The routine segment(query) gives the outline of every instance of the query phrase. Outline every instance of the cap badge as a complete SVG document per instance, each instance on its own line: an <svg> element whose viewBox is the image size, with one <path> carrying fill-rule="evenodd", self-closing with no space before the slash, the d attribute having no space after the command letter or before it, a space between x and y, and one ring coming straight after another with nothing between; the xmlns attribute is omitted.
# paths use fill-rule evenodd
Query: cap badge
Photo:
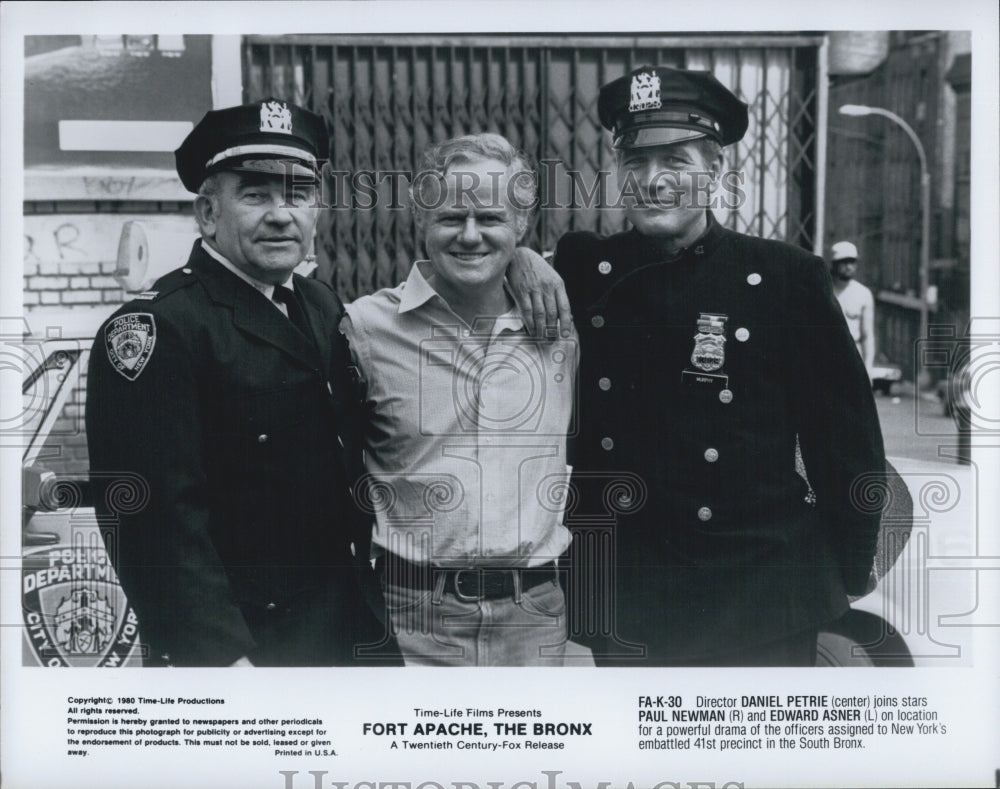
<svg viewBox="0 0 1000 789"><path fill-rule="evenodd" d="M725 333L725 327L728 317L724 315L701 313L698 323L698 331L695 336L695 345L691 358L692 362L696 368L708 372L718 370L723 366L725 359L724 347L726 342Z"/></svg>
<svg viewBox="0 0 1000 789"><path fill-rule="evenodd" d="M261 103L260 114L260 132L279 132L292 134L292 126L291 111L284 102L266 101Z"/></svg>
<svg viewBox="0 0 1000 789"><path fill-rule="evenodd" d="M628 108L630 112L657 109L661 108L660 91L660 79L658 74L642 72L632 76L631 86L631 100Z"/></svg>

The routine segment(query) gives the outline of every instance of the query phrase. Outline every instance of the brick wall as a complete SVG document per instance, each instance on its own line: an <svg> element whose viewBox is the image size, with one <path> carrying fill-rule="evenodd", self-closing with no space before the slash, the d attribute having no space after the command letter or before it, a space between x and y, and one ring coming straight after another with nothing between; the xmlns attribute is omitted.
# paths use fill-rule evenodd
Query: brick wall
<svg viewBox="0 0 1000 789"><path fill-rule="evenodd" d="M74 318L84 313L94 313L94 326L130 297L113 277L122 227L127 220L141 220L149 232L195 237L197 233L188 203L145 203L141 204L77 202L34 202L25 204L24 228L23 297L25 315L32 333L44 335L62 313ZM44 449L41 465L60 474L84 474L89 468L84 427L86 363L85 357L70 395ZM157 249L151 249L150 265L155 267L154 257L164 258ZM91 338L82 338L85 348Z"/></svg>
<svg viewBox="0 0 1000 789"><path fill-rule="evenodd" d="M38 202L25 204L24 231L24 305L29 314L35 307L92 307L120 304L127 296L112 276L115 270L119 239L123 225L130 220L140 220L150 233L188 234L192 239L198 234L188 205L177 203L150 205L174 210L164 213L144 213L109 210L122 206L75 203L68 204ZM85 213L79 209L94 207L97 212ZM153 249L154 258L160 251Z"/></svg>
<svg viewBox="0 0 1000 789"><path fill-rule="evenodd" d="M23 303L29 313L36 307L65 307L109 305L118 304L124 300L125 294L112 275L116 267L115 261L97 262L57 262L25 261Z"/></svg>

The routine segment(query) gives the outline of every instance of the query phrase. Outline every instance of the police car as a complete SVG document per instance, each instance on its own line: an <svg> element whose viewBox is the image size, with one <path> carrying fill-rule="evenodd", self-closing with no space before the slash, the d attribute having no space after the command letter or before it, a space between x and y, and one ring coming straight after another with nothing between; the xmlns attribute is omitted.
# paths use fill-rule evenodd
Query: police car
<svg viewBox="0 0 1000 789"><path fill-rule="evenodd" d="M873 591L852 601L851 610L827 632L820 634L817 665L932 666L970 666L975 660L972 652L975 612L978 606L977 585L980 581L973 567L978 526L976 515L979 483L975 467L944 460L940 463L895 457L889 459L893 467L882 492L880 484L872 488L869 505L882 507L882 523L871 586Z"/></svg>
<svg viewBox="0 0 1000 789"><path fill-rule="evenodd" d="M5 441L17 441L23 448L22 505L22 601L24 636L23 660L26 665L109 667L141 664L137 619L122 593L94 511L86 458L86 442L83 416L86 368L93 336L109 311L89 312L34 312L20 337L4 336L4 346L18 355L24 372L22 409L16 431L5 431Z"/></svg>
<svg viewBox="0 0 1000 789"><path fill-rule="evenodd" d="M108 310L31 313L18 335L2 338L8 349L17 347L23 371L23 409L17 430L4 430L5 443L14 440L23 447L22 524L22 590L25 664L52 666L116 666L141 664L141 645L136 617L120 588L107 551L114 551L114 525L96 522L87 467L84 421L85 378L91 343ZM960 558L975 556L977 483L975 467L892 458L893 472L884 478L873 478L861 504L882 511L882 526L870 593L853 600L850 611L819 637L817 665L884 666L937 665L972 665L972 613L977 606L976 571ZM148 241L132 226L132 248L124 244L126 265L120 275L130 290L143 288L156 273L125 270Z"/></svg>

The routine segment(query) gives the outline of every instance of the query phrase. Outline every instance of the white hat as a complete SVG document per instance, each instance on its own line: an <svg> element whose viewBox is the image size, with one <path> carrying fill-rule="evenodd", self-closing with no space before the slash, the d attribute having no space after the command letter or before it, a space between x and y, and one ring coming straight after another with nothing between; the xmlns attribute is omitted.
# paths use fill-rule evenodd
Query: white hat
<svg viewBox="0 0 1000 789"><path fill-rule="evenodd" d="M857 260L858 256L858 251L856 246L852 243L848 241L841 241L833 244L831 248L832 252L832 262L843 260Z"/></svg>

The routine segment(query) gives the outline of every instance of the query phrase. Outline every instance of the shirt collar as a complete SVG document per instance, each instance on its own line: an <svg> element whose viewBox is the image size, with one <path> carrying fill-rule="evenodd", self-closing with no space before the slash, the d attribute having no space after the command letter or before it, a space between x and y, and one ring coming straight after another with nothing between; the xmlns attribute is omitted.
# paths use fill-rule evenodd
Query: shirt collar
<svg viewBox="0 0 1000 789"><path fill-rule="evenodd" d="M445 308L451 310L447 303L433 288L427 281L420 269L420 264L428 261L418 260L413 265L403 287L397 312L401 314L412 311L422 306L432 299L438 299ZM522 317L516 306L516 302L505 278L504 287L515 306L492 321L492 336L496 335L503 331L517 332L526 330ZM475 324L472 327L474 333L479 333Z"/></svg>
<svg viewBox="0 0 1000 789"><path fill-rule="evenodd" d="M400 314L414 310L438 295L429 284L420 270L420 264L425 261L417 261L413 265L403 287L398 310Z"/></svg>
<svg viewBox="0 0 1000 789"><path fill-rule="evenodd" d="M211 257L217 261L225 268L245 282L260 292L271 301L276 286L272 284L262 282L252 277L237 267L230 261L220 253L209 245L202 238L201 245L205 252ZM293 277L290 277L282 286L294 291L293 284Z"/></svg>

